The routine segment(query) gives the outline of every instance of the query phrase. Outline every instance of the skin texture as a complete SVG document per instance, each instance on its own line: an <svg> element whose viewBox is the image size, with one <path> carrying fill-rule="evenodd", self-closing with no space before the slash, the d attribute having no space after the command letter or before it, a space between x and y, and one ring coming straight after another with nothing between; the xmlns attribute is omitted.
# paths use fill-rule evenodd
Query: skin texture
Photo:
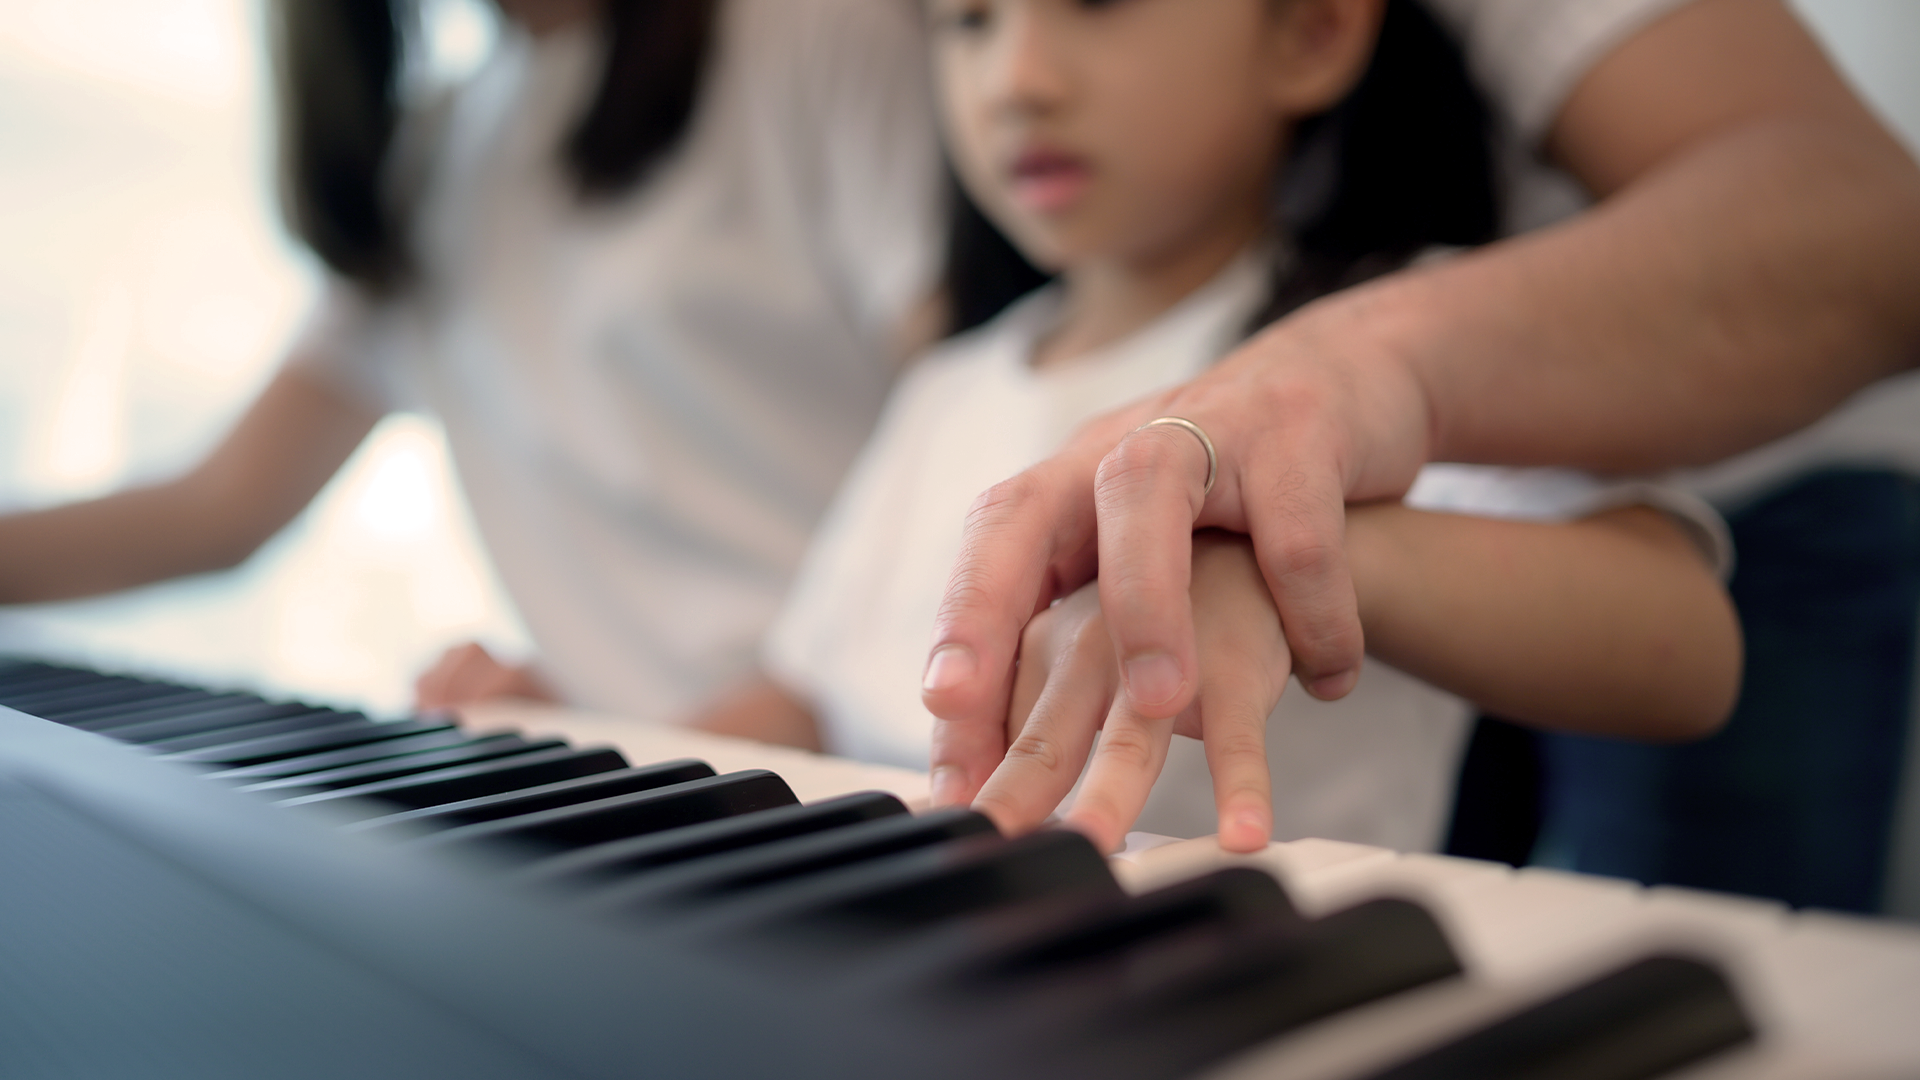
<svg viewBox="0 0 1920 1080"><path fill-rule="evenodd" d="M1200 686L1187 584L1193 527L1220 527L1250 534L1304 687L1333 699L1351 689L1366 642L1345 538L1347 502L1397 497L1427 460L1576 465L1601 470L1643 470L1715 460L1817 419L1855 389L1920 360L1920 169L1854 98L1805 31L1778 0L1700 0L1642 29L1587 73L1552 124L1546 149L1603 201L1572 221L1322 300L1271 328L1195 381L1090 424L1058 455L986 492L976 504L934 636L924 700L938 718L933 765L937 802L969 803L1000 761L1019 636L1034 613L1098 575L1103 613L1120 669L1146 679L1149 717L1179 716ZM1193 419L1209 433L1221 457L1218 485L1203 497L1204 454L1186 432L1137 426L1167 413Z"/></svg>
<svg viewBox="0 0 1920 1080"><path fill-rule="evenodd" d="M1663 741L1702 738L1722 724L1737 697L1741 651L1737 619L1722 589L1689 541L1659 512L1638 508L1607 512L1569 525L1519 523L1412 510L1395 503L1352 508L1346 540L1371 655L1505 716L1559 730ZM1214 782L1221 844L1230 851L1258 850L1271 837L1272 811L1264 732L1290 672L1290 651L1249 541L1243 536L1210 529L1195 536L1191 592L1200 664L1199 692L1178 717L1153 718L1136 709L1122 685L1096 585L1086 585L1028 622L1007 724L1008 753L974 804L1010 831L1030 828L1046 819L1069 790L1099 728L1103 733L1066 822L1108 848L1118 846L1148 796L1135 775L1159 773L1172 734L1202 739Z"/></svg>

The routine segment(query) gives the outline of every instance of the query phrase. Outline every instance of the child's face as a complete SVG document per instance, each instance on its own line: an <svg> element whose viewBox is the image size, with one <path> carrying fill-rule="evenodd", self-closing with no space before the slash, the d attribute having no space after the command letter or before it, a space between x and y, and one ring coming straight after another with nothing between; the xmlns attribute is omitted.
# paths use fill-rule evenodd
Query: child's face
<svg viewBox="0 0 1920 1080"><path fill-rule="evenodd" d="M1327 106L1356 78L1371 40L1373 20L1347 15L1377 9L1375 0L929 0L946 132L961 177L976 201L1038 264L1064 270L1090 259L1151 260L1177 256L1181 247L1221 229L1247 230L1263 222L1271 180L1287 130L1296 119Z"/></svg>

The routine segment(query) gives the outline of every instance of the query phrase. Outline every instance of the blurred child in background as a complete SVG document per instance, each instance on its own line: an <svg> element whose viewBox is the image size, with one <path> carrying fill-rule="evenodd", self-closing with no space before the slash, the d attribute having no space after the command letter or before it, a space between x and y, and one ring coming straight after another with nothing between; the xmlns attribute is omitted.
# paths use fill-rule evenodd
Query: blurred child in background
<svg viewBox="0 0 1920 1080"><path fill-rule="evenodd" d="M208 458L176 481L0 521L0 603L89 595L236 564L294 518L386 411L421 408L444 423L457 472L492 560L541 651L539 672L498 664L475 645L453 651L421 681L422 705L439 706L505 693L552 697L644 718L667 719L747 672L818 516L875 418L897 366L901 337L936 271L941 183L917 16L908 0L499 0L506 25L496 50L473 77L442 98L410 99L408 5L395 0L278 0L271 9L280 102L281 180L289 224L330 271L322 300L277 375Z"/></svg>

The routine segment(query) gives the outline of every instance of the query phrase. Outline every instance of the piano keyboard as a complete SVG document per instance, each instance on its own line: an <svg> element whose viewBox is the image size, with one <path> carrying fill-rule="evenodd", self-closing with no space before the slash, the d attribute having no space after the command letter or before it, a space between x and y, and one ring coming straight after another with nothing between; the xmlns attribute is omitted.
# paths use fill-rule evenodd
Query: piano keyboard
<svg viewBox="0 0 1920 1080"><path fill-rule="evenodd" d="M0 1076L761 1076L1369 1078L1920 1077L1920 932L1888 923L1788 910L1756 901L1317 840L1278 843L1253 856L1225 857L1211 841L1136 836L1110 860L1066 832L1005 839L977 814L926 810L924 775L537 705L487 706L452 720L376 721L354 713L19 660L1 663L0 751L0 990Z"/></svg>

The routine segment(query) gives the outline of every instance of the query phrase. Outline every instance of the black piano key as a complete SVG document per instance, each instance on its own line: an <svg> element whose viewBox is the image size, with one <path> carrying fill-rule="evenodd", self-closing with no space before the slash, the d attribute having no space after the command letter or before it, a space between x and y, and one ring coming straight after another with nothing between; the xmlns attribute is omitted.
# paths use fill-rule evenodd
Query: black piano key
<svg viewBox="0 0 1920 1080"><path fill-rule="evenodd" d="M548 750L566 745L558 739L530 741L516 734L501 733L467 738L442 748L377 758L359 763L245 784L239 790L265 793L274 798L289 798L334 787L352 785L418 773L449 766ZM384 750L402 741L374 743L368 748L374 751Z"/></svg>
<svg viewBox="0 0 1920 1080"><path fill-rule="evenodd" d="M1370 1080L1443 1080L1468 1076L1490 1080L1651 1080L1752 1040L1757 1034L1726 977L1714 968L1697 960L1664 956L1646 958L1373 1076Z"/></svg>
<svg viewBox="0 0 1920 1080"><path fill-rule="evenodd" d="M62 722L82 730L104 733L113 728L188 715L197 712L209 712L216 709L244 705L267 705L266 701L258 696L241 692L221 692L200 691L179 698L125 707L105 707L63 717Z"/></svg>
<svg viewBox="0 0 1920 1080"><path fill-rule="evenodd" d="M1305 925L1277 882L1267 874L1247 867L1232 867L1139 896L1123 897L1102 894L1049 903L1033 903L985 918L958 920L917 940L913 949L889 958L876 981L926 994L936 1011L962 1027L974 1022L970 1017L989 1015L1000 1039L1036 1047L1058 1042L1063 1032L1080 1038L1116 1007L1113 988L1164 982L1170 974L1205 966L1225 951L1221 946L1275 928L1297 932Z"/></svg>
<svg viewBox="0 0 1920 1080"><path fill-rule="evenodd" d="M147 684L138 695L119 697L109 702L82 707L62 705L58 708L47 708L33 713L44 718L71 725L95 721L132 711L200 702L216 697L211 692L166 684Z"/></svg>
<svg viewBox="0 0 1920 1080"><path fill-rule="evenodd" d="M44 719L54 719L51 712L127 700L153 691L155 685L124 677L108 677L91 684L8 696L7 706Z"/></svg>
<svg viewBox="0 0 1920 1080"><path fill-rule="evenodd" d="M604 883L644 871L664 867L907 814L907 808L898 798L883 792L863 792L811 804L788 807L686 827L665 833L631 837L552 856L527 865L516 877L527 882L588 884Z"/></svg>
<svg viewBox="0 0 1920 1080"><path fill-rule="evenodd" d="M1230 867L1093 911L1076 910L1046 926L1022 928L1022 932L996 944L969 943L972 955L954 984L967 992L1001 998L1019 986L1043 985L1052 978L1069 977L1085 967L1109 964L1122 957L1129 966L1158 943L1199 932L1218 933L1261 924L1301 926L1304 922L1277 881L1266 873L1246 867Z"/></svg>
<svg viewBox="0 0 1920 1080"><path fill-rule="evenodd" d="M963 809L946 809L919 817L891 816L833 830L765 844L645 874L590 893L584 900L593 909L637 911L697 907L872 860L972 837L998 835L991 822L982 815Z"/></svg>
<svg viewBox="0 0 1920 1080"><path fill-rule="evenodd" d="M392 814L525 790L533 787L604 774L627 768L627 762L618 752L608 748L583 749L562 748L508 759L465 765L290 798L282 801L282 805L300 805L347 800L368 800L368 816ZM711 769L700 775L713 775Z"/></svg>
<svg viewBox="0 0 1920 1080"><path fill-rule="evenodd" d="M162 755L160 759L193 763L227 765L243 765L352 745L382 742L408 735L452 728L450 723L423 721L380 722L358 719L308 730L264 737Z"/></svg>
<svg viewBox="0 0 1920 1080"><path fill-rule="evenodd" d="M37 661L26 661L15 667L10 667L0 682L0 697L26 686L45 686L50 683L62 686L72 686L90 678L113 678L113 676L79 667L68 667L62 663L41 663Z"/></svg>
<svg viewBox="0 0 1920 1080"><path fill-rule="evenodd" d="M312 731L349 724L366 725L376 723L360 713L309 707L306 711L207 730L157 737L130 738L122 740L145 746L157 754L167 755L213 747L233 745L273 736Z"/></svg>
<svg viewBox="0 0 1920 1080"><path fill-rule="evenodd" d="M355 832L392 828L426 828L445 829L537 813L713 777L715 771L704 762L684 759L647 766L569 779L428 807L393 813L354 825Z"/></svg>
<svg viewBox="0 0 1920 1080"><path fill-rule="evenodd" d="M1060 903L1119 899L1123 894L1102 856L1082 834L1061 830L1045 830L1006 841L991 831L870 860L747 893L729 904L683 909L719 942L769 962L797 960L812 968L827 954L844 963L857 959L855 947L885 945L960 917L977 918L1028 903Z"/></svg>
<svg viewBox="0 0 1920 1080"><path fill-rule="evenodd" d="M309 713L317 711L316 706L289 702L270 703L247 695L236 695L234 699L177 708L166 708L119 715L112 718L70 725L123 741L138 742L174 737Z"/></svg>
<svg viewBox="0 0 1920 1080"><path fill-rule="evenodd" d="M8 705L13 700L35 693L51 690L88 686L111 677L96 673L74 669L48 667L22 673L0 685L0 705Z"/></svg>
<svg viewBox="0 0 1920 1080"><path fill-rule="evenodd" d="M376 744L361 745L246 766L204 773L205 778L226 780L235 783L261 782L387 759L418 752L441 749L473 742L476 738L456 728L401 738Z"/></svg>
<svg viewBox="0 0 1920 1080"><path fill-rule="evenodd" d="M526 853L544 854L794 804L798 801L784 781L765 770L748 770L506 819L463 826L415 840L426 844L484 842Z"/></svg>
<svg viewBox="0 0 1920 1080"><path fill-rule="evenodd" d="M1431 914L1405 900L1379 899L1306 923L1276 920L1215 935L1190 935L1145 952L1146 963L1134 963L1124 954L1110 967L1089 967L1082 978L1054 984L1056 994L1097 1010L1096 1020L1063 1028L1052 1051L1098 1075L1124 1064L1151 1064L1165 1075L1179 1075L1329 1016L1461 973L1462 967Z"/></svg>

